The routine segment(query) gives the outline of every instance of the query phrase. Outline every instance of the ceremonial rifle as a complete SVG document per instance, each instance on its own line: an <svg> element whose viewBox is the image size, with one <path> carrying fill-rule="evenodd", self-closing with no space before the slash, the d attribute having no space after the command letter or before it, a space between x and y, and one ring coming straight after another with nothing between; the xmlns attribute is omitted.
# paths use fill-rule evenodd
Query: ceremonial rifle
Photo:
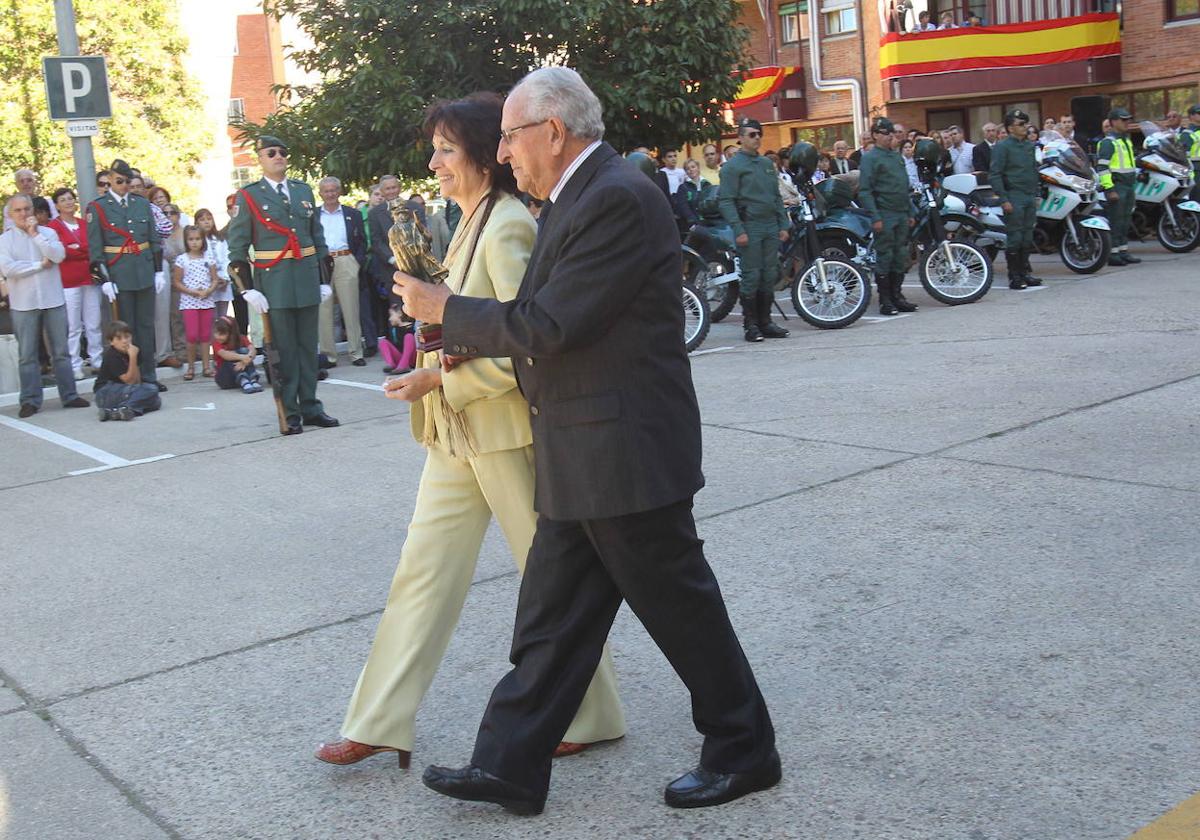
<svg viewBox="0 0 1200 840"><path fill-rule="evenodd" d="M281 370L279 353L273 342L269 311L261 314L263 325L263 351L268 378L271 385L276 408L280 433L288 434L288 424L283 399L283 378ZM250 267L248 263L240 260L229 263L228 272L239 293L244 295L246 290L253 287L250 277Z"/></svg>

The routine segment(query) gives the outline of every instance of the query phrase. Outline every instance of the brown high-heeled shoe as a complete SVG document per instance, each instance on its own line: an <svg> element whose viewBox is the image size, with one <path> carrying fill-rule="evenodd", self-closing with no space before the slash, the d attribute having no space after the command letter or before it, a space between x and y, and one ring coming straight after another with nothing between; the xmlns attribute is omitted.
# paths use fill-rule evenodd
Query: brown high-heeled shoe
<svg viewBox="0 0 1200 840"><path fill-rule="evenodd" d="M411 751L385 746L375 746L364 744L348 739L342 739L332 743L322 743L315 754L316 759L338 765L348 765L356 763L376 754L388 752L395 752L398 756L398 761L400 769L408 769L411 761Z"/></svg>

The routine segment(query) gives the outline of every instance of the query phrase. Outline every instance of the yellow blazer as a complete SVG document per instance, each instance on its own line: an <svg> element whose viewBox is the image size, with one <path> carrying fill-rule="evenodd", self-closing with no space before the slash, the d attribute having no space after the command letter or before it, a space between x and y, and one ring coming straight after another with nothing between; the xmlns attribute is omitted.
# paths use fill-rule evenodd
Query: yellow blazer
<svg viewBox="0 0 1200 840"><path fill-rule="evenodd" d="M530 446L532 442L528 405L517 387L511 358L478 358L467 361L441 377L446 402L456 411L463 412L477 452L481 454ZM481 235L467 277L462 276L463 266L470 248L470 242L464 243L446 281L455 294L508 301L516 297L530 258L536 234L536 223L522 203L514 196L501 194ZM445 448L446 425L439 400L422 399L411 406L410 423L415 440L421 441L425 423L425 413L432 404L440 448ZM418 353L417 367L440 367L439 353ZM455 233L455 238L467 232L464 219Z"/></svg>

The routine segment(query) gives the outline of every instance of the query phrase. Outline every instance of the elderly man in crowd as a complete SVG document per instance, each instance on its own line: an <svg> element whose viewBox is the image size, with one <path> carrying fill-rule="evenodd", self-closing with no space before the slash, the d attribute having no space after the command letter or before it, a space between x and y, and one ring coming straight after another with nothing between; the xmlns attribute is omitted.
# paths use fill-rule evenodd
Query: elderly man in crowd
<svg viewBox="0 0 1200 840"><path fill-rule="evenodd" d="M64 294L58 265L66 258L65 247L53 229L37 225L32 200L28 195L19 194L9 198L5 208L13 226L0 236L0 275L6 279L14 331L18 342L20 382L20 418L28 418L39 411L44 400L38 354L43 331L48 338L54 372L62 405L66 408L87 407L90 403L78 395L67 345L68 325Z"/></svg>
<svg viewBox="0 0 1200 840"><path fill-rule="evenodd" d="M833 149L834 153L831 164L831 174L845 174L858 168L858 165L848 157L849 150L848 143L843 140L839 140L834 143Z"/></svg>
<svg viewBox="0 0 1200 840"><path fill-rule="evenodd" d="M38 177L33 170L25 168L14 171L14 180L16 188L16 194L26 196L31 199L38 197L39 181ZM4 230L8 230L14 225L5 210L4 219ZM56 218L58 214L54 205L50 202L50 218Z"/></svg>
<svg viewBox="0 0 1200 840"><path fill-rule="evenodd" d="M972 170L977 173L988 173L991 161L992 150L999 139L999 129L995 123L989 122L982 126L984 140L973 146L972 155Z"/></svg>
<svg viewBox="0 0 1200 840"><path fill-rule="evenodd" d="M348 352L354 366L365 366L360 315L359 275L366 263L366 236L361 214L356 210L340 203L342 184L336 176L326 176L318 182L318 192L322 200L320 219L330 256L333 261L331 284L333 288L333 295L321 301L319 316L319 350L336 366L337 353L334 337L334 306L335 300L340 307L348 344Z"/></svg>

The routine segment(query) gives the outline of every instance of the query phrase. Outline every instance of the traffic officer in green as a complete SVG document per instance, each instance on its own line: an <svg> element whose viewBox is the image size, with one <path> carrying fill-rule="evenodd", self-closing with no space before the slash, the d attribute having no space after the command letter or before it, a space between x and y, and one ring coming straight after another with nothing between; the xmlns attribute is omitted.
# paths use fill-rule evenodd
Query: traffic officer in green
<svg viewBox="0 0 1200 840"><path fill-rule="evenodd" d="M787 337L790 332L770 321L780 269L779 242L788 240L790 226L779 189L779 176L772 162L759 154L762 138L762 125L756 120L744 117L737 126L741 148L720 170L719 205L722 217L733 230L740 257L740 274L739 287L745 340L751 342Z"/></svg>
<svg viewBox="0 0 1200 840"><path fill-rule="evenodd" d="M261 313L270 327L278 355L287 435L302 433L302 424L332 427L340 422L327 414L315 394L318 377L318 314L321 301L333 294L327 279L329 256L313 192L307 184L287 177L288 149L280 139L265 134L258 139L255 147L264 178L237 191L237 211L230 223L227 237L231 270L247 290L242 294L247 303ZM252 248L254 271L250 270Z"/></svg>
<svg viewBox="0 0 1200 840"><path fill-rule="evenodd" d="M101 284L101 290L110 302L117 301L121 318L132 327L134 344L140 349L139 369L143 383L154 383L160 392L167 391L166 386L157 382L154 349L156 345L155 324L155 296L165 285L165 274L159 272L163 260L161 238L156 228L149 200L130 191L133 172L129 164L119 158L110 166L109 191L88 204L85 216L92 277Z"/></svg>
<svg viewBox="0 0 1200 840"><path fill-rule="evenodd" d="M1032 275L1029 260L1033 247L1033 234L1040 195L1040 184L1035 144L1028 139L1029 114L1018 109L1004 114L1004 125L1007 135L993 147L988 177L990 185L1001 201L1005 221L1007 270L1010 289L1023 289L1029 286L1040 286L1042 281Z"/></svg>
<svg viewBox="0 0 1200 840"><path fill-rule="evenodd" d="M1101 188L1105 191L1106 203L1106 213L1111 229L1111 251L1108 265L1120 266L1138 263L1142 261L1128 252L1128 232L1135 207L1136 165L1134 149L1128 134L1128 122L1132 117L1128 111L1119 107L1111 110L1108 117L1112 128L1099 144L1097 151L1097 169Z"/></svg>
<svg viewBox="0 0 1200 840"><path fill-rule="evenodd" d="M910 312L918 308L903 297L901 287L908 264L908 246L910 231L915 221L906 166L899 150L895 148L894 123L886 117L877 117L870 129L875 146L861 156L859 168L859 203L871 214L876 260L876 279L881 315L896 315L899 311Z"/></svg>
<svg viewBox="0 0 1200 840"><path fill-rule="evenodd" d="M1180 144L1189 158L1192 166L1194 183L1189 197L1193 200L1200 200L1200 103L1191 105L1187 112L1189 123L1181 130L1179 138Z"/></svg>

